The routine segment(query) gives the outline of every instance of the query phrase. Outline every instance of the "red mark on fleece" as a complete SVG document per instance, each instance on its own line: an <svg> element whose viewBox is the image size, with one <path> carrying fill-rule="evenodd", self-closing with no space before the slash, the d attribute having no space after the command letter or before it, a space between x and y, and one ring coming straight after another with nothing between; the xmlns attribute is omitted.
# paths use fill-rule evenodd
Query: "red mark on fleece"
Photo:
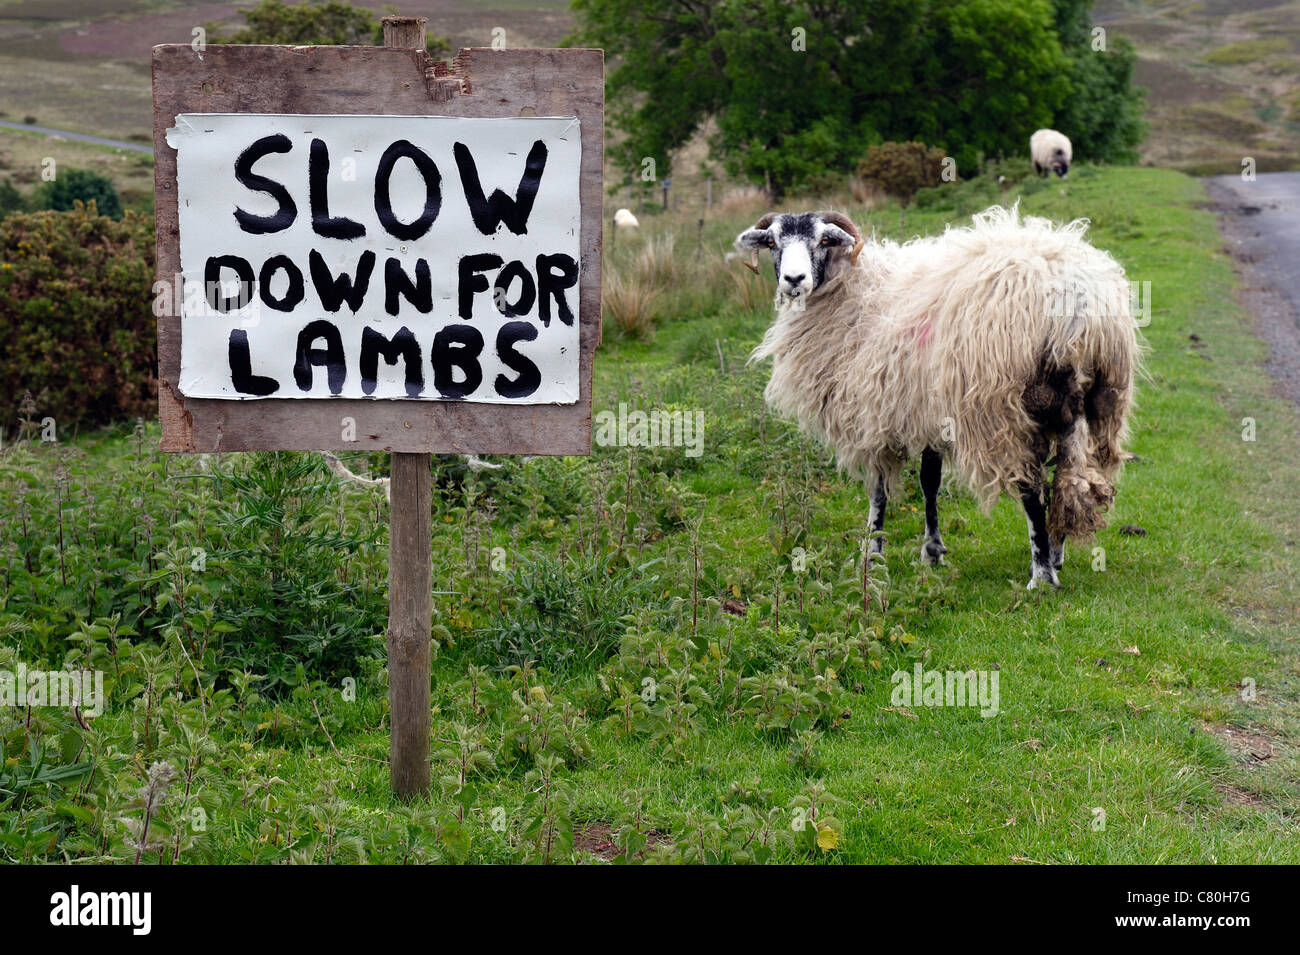
<svg viewBox="0 0 1300 955"><path fill-rule="evenodd" d="M930 322L926 322L919 330L917 342L918 346L924 346L928 341L932 333L932 326Z"/></svg>

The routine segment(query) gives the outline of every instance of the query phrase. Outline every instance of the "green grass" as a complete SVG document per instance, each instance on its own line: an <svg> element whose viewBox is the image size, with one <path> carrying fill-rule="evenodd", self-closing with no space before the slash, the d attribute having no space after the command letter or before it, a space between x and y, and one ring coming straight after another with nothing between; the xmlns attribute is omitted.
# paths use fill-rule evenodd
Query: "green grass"
<svg viewBox="0 0 1300 955"><path fill-rule="evenodd" d="M634 633L656 629L678 642L690 636L693 554L702 562L698 673L707 687L729 640L728 667L749 676L787 672L814 685L791 647L814 633L858 632L860 594L850 581L867 511L863 491L836 475L820 453L761 410L766 370L743 364L770 317L737 307L712 255L699 256L694 220L657 219L645 232L675 231L680 268L650 339L624 339L611 327L596 359L595 408L677 406L705 411L705 455L629 449L600 447L592 458L518 462L440 492L434 510L435 591L442 646L434 670L435 780L456 770L445 741L467 733L496 758L462 790L454 779L421 804L430 814L401 824L387 782L384 674L375 661L293 677L272 643L251 651L241 631L225 635L225 652L244 651L259 673L279 666L279 696L231 688L233 663L210 650L196 661L207 687L209 751L199 777L210 824L180 851L181 861L307 858L403 860L395 831L433 857L497 862L528 857L530 820L616 824L641 805L643 825L665 831L677 850L693 845L697 827L742 832L765 814L788 831L792 801L818 780L833 797L838 843L830 852L781 843L774 859L837 862L1297 862L1296 655L1296 415L1273 397L1258 367L1264 353L1232 299L1232 272L1198 184L1175 172L1079 168L1067 183L1027 183L1024 209L1058 219L1089 216L1092 242L1115 253L1135 280L1151 282L1149 378L1142 383L1131 451L1110 526L1098 538L1106 569L1084 548L1070 551L1060 592L1025 592L1028 564L1023 513L1007 499L985 517L961 491L945 490L940 506L949 566L933 571L915 562L922 524L914 472L887 514L888 611L871 611L885 638L838 669L828 703L809 722L821 732L811 743L798 725L761 730L717 688L689 720L650 719L629 735L606 719L613 699L603 686L646 671L590 659L548 674L496 672L484 713L468 703L467 666L510 662L485 651L488 633L524 613L534 592L510 573L532 553L565 568L578 550L617 553L654 580L633 607L603 605L599 583L560 583L593 602L592 615L631 613ZM153 740L142 735L143 696L123 690L93 727L122 755L82 788L31 795L7 823L9 856L130 858L118 819L154 758L183 763L183 723L202 724L189 665L174 651L164 666L182 688L181 701L159 705ZM247 529L257 509L194 479L198 462L142 453L131 435L106 433L76 440L71 493L93 487L129 536L139 493L161 551L201 542L212 554L190 602L228 620L244 612L217 515L232 508ZM57 660L74 616L102 616L108 604L28 581L18 546L7 553L5 630L28 665ZM988 720L965 708L891 705L890 673L921 660L928 670L997 670L1001 712ZM372 491L322 485L281 501L310 527L360 539L384 525L383 504ZM0 502L11 516L22 471L29 519L52 527L49 483L57 452L41 446L0 457ZM899 221L897 207L849 211L864 227L892 237L934 231L989 196L977 183ZM563 807L548 817L533 800L545 765L509 735L527 720L552 726ZM382 596L383 548L358 545L342 562L368 625ZM815 556L813 575L831 589L797 604L795 575L782 575L781 630L773 626L774 581L795 540ZM706 225L699 247L718 254L749 219L717 219ZM1225 726L1251 731L1275 755L1260 763L1225 744ZM136 570L105 590L165 590L174 577ZM32 580L58 577L58 548L46 533ZM765 794L742 819L732 785L759 778ZM357 678L357 703L340 701L342 676ZM88 806L87 819L73 825L58 803ZM745 617L720 613L719 600L743 600ZM508 574L492 570L489 547L501 547ZM1257 441L1242 442L1242 418L1256 420ZM1247 703L1237 687L1252 679L1259 699ZM615 250L615 267L648 235ZM1141 525L1146 536L1120 535L1120 525ZM773 517L784 495L790 527ZM141 542L127 563L153 552ZM804 742L812 758L791 758Z"/></svg>
<svg viewBox="0 0 1300 955"><path fill-rule="evenodd" d="M1236 43L1216 48L1204 56L1205 61L1217 65L1239 65L1257 62L1270 54L1290 52L1293 46L1288 39L1281 37L1269 37Z"/></svg>

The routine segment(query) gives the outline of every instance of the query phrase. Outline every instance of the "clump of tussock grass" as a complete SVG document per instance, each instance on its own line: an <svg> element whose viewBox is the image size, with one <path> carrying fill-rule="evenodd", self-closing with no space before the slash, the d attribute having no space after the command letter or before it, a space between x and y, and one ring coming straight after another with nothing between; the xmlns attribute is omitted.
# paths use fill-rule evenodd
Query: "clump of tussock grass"
<svg viewBox="0 0 1300 955"><path fill-rule="evenodd" d="M614 266L606 266L603 273L602 301L604 317L613 322L624 337L638 339L652 338L660 291L634 271L626 271Z"/></svg>
<svg viewBox="0 0 1300 955"><path fill-rule="evenodd" d="M739 258L734 258L729 262L723 261L720 266L728 278L729 297L748 312L766 311L771 308L775 292L773 280L761 266L759 274L754 274Z"/></svg>

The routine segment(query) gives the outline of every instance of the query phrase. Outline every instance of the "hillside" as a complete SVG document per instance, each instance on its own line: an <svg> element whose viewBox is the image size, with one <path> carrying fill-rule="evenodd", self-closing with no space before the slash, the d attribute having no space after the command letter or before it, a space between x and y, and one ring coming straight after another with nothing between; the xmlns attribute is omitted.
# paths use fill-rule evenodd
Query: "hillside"
<svg viewBox="0 0 1300 955"><path fill-rule="evenodd" d="M1142 163L1202 174L1239 171L1243 155L1255 157L1260 171L1300 166L1300 0L1165 0L1161 2L1097 0L1095 23L1133 40L1139 51L1138 83L1149 89L1151 134L1142 150ZM0 118L146 143L151 137L150 46L160 42L190 42L193 28L205 22L241 23L236 4L194 0L0 0ZM407 0L401 12L428 16L431 31L450 36L454 47L491 44L494 27L504 29L509 46L556 45L574 24L564 0ZM701 136L677 160L678 194L691 204L704 205L699 170L706 153ZM0 130L0 169L9 168L20 185L29 174L30 144L19 146L12 131ZM123 174L135 174L134 164L123 163ZM56 158L80 162L80 153L62 156ZM122 182L123 187L139 190L139 182Z"/></svg>
<svg viewBox="0 0 1300 955"><path fill-rule="evenodd" d="M1150 133L1141 153L1144 164L1172 167L1197 175L1240 171L1243 156L1254 157L1260 171L1298 168L1300 159L1300 2L1277 0L1165 0L1161 2L1133 2L1129 0L1099 0L1094 9L1094 23L1134 41L1140 55L1136 81L1148 89Z"/></svg>

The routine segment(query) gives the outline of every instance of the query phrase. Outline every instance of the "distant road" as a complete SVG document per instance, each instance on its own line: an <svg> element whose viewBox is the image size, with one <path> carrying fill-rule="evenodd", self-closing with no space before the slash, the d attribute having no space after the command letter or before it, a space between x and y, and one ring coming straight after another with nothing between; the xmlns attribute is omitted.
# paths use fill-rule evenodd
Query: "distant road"
<svg viewBox="0 0 1300 955"><path fill-rule="evenodd" d="M153 151L152 147L138 143L122 141L23 123L0 120L0 128L8 128L39 133L49 136L56 136L72 140L144 153L152 155Z"/></svg>
<svg viewBox="0 0 1300 955"><path fill-rule="evenodd" d="M1244 280L1242 292L1245 305L1255 314L1261 334L1270 342L1269 370L1278 380L1282 391L1300 405L1300 225L1300 172L1261 173L1252 181L1243 181L1239 175L1217 176L1206 180L1207 190Z"/></svg>

